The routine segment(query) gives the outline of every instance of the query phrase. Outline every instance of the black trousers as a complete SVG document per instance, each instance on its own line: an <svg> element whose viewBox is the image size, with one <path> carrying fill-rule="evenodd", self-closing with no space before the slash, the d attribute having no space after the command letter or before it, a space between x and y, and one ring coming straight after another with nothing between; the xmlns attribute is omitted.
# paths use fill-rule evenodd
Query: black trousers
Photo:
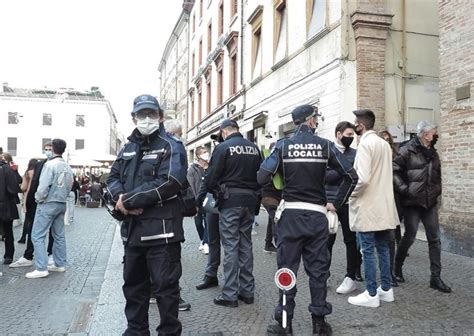
<svg viewBox="0 0 474 336"><path fill-rule="evenodd" d="M309 277L309 282L311 302L308 308L311 314L317 316L325 316L332 312L332 305L326 301L327 291L327 287L326 282L329 275L330 256L328 246L328 222L325 214L313 211L294 209L288 209L284 211L280 220L276 226L278 238L277 247L277 262L278 268L286 267L290 269L297 275L301 259L302 258L306 273ZM297 291L296 286L286 293L287 302L286 309L289 319L292 319L295 306L295 297ZM275 311L275 319L281 322L282 312L282 291L280 291L280 299Z"/></svg>
<svg viewBox="0 0 474 336"><path fill-rule="evenodd" d="M13 259L15 250L14 245L13 224L13 220L10 220L6 221L0 221L0 225L2 225L3 229L3 235L5 239L5 248L4 259Z"/></svg>
<svg viewBox="0 0 474 336"><path fill-rule="evenodd" d="M277 205L266 205L268 206L264 206L264 207L268 214L268 221L266 235L265 241L265 245L266 247L274 245L273 244L273 240L275 237L275 243L277 239L276 235L275 224L274 219L277 208Z"/></svg>
<svg viewBox="0 0 474 336"><path fill-rule="evenodd" d="M145 247L125 247L124 278L123 292L126 300L125 313L128 323L127 328L123 335L150 335L149 330L148 313L151 284L153 282L153 293L156 298L160 315L160 324L156 329L159 335L181 335L182 327L181 323L178 319L179 291L179 280L182 274L181 261L181 243L176 243Z"/></svg>
<svg viewBox="0 0 474 336"><path fill-rule="evenodd" d="M218 268L220 264L221 260L221 245L219 223L219 214L207 213L206 216L209 244L208 242L209 249L208 260L205 272L205 275L212 277L217 277Z"/></svg>
<svg viewBox="0 0 474 336"><path fill-rule="evenodd" d="M345 276L355 280L356 273L360 271L360 267L362 262L362 257L360 251L357 247L356 233L350 230L349 223L349 209L347 203L337 211L338 218L342 228L344 244L346 245L346 274ZM332 260L332 251L336 238L336 234L330 234L328 240L328 246L330 253L330 257Z"/></svg>
<svg viewBox="0 0 474 336"><path fill-rule="evenodd" d="M404 210L404 216L405 232L398 247L395 259L395 269L401 269L405 260L409 249L416 239L416 234L418 230L419 221L421 220L424 225L429 248L429 253L431 276L434 277L439 277L441 272L441 252L440 231L438 217L437 207L435 206L428 209L417 207L406 207Z"/></svg>

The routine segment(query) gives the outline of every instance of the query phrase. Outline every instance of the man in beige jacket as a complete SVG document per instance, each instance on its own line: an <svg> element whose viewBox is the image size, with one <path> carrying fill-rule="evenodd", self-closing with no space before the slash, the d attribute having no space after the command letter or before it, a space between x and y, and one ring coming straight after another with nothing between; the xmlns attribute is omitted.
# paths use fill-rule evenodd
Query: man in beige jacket
<svg viewBox="0 0 474 336"><path fill-rule="evenodd" d="M391 277L389 251L390 230L394 229L398 222L393 190L392 153L389 144L378 136L373 129L375 122L375 114L369 110L357 110L353 112L356 117L356 132L361 136L354 164L354 168L359 176L358 182L349 200L349 214L351 230L357 232L357 237L362 253L365 273L366 291L354 297L349 297L348 302L355 305L370 307L379 307L380 301L391 302L395 300L391 283ZM376 248L378 257L381 279L381 286L377 288L376 275L376 269L377 259L375 253Z"/></svg>

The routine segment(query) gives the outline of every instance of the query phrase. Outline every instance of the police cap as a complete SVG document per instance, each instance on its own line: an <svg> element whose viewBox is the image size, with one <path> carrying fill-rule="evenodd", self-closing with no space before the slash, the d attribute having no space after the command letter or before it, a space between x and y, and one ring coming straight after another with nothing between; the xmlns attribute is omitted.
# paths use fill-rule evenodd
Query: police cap
<svg viewBox="0 0 474 336"><path fill-rule="evenodd" d="M135 114L144 109L150 109L156 111L162 111L160 106L157 100L154 96L146 94L144 94L135 98L133 102L133 107L132 114Z"/></svg>
<svg viewBox="0 0 474 336"><path fill-rule="evenodd" d="M307 105L301 105L296 107L292 112L292 116L293 122L297 125L303 123L311 118L311 117L318 116L318 108L314 106L306 104Z"/></svg>
<svg viewBox="0 0 474 336"><path fill-rule="evenodd" d="M234 128L239 129L239 127L236 121L231 119L226 119L221 123L220 128L221 130L227 128L227 127L231 127Z"/></svg>

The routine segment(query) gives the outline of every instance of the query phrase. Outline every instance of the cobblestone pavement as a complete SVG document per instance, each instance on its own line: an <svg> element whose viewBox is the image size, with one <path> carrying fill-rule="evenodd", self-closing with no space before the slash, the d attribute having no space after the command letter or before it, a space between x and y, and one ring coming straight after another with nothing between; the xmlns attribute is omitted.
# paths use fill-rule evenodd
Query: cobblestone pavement
<svg viewBox="0 0 474 336"><path fill-rule="evenodd" d="M94 309L101 289L116 225L104 209L81 208L76 207L75 224L66 227L66 239L68 263L66 273L52 273L45 279L25 279L25 273L33 270L35 266L19 268L10 268L5 265L0 265L4 274L0 278L0 335L61 335L85 332L88 328L89 314ZM23 255L25 245L16 243L21 235L21 226L14 228L15 241L15 260ZM2 257L4 252L4 244L0 242L0 252Z"/></svg>
<svg viewBox="0 0 474 336"><path fill-rule="evenodd" d="M121 289L123 248L115 225L101 209L78 209L77 217L82 222L67 228L69 267L65 274L52 274L49 279L29 280L24 278L25 269L4 269L4 276L0 278L0 335L25 334L120 335L127 324L123 313L124 301ZM351 306L347 302L347 296L335 294L335 290L344 277L345 252L340 232L335 247L329 287L328 299L333 305L333 314L327 317L337 335L474 335L474 259L447 253L442 254L443 278L453 289L453 294L443 294L429 288L429 266L426 242L417 241L410 252L404 271L407 282L395 289L396 302L392 303L382 303L381 307L374 309ZM198 239L193 220L185 220L186 241L182 250L183 276L181 280L182 297L193 305L190 311L179 313L183 326L183 335L265 335L266 326L270 323L278 293L272 279L276 268L275 254L263 253L267 214L263 213L258 219L257 235L253 236L255 261L254 270L256 285L255 304L246 305L239 301L239 307L235 309L216 306L211 301L220 291L220 287L201 291L194 289L202 276L207 257L198 251ZM311 319L307 309L309 302L308 278L300 269L294 324L294 335L311 335ZM157 305L150 305L150 323L152 334L159 321ZM17 247L16 257L21 255L24 247ZM218 277L222 280L222 269ZM4 245L0 244L1 253ZM100 297L98 292L101 284Z"/></svg>
<svg viewBox="0 0 474 336"><path fill-rule="evenodd" d="M429 266L426 242L417 241L411 251L404 270L407 282L395 289L396 301L392 303L384 303L377 309L355 307L347 303L347 296L335 294L335 290L343 279L345 272L345 249L339 233L337 242L334 248L333 264L331 268L332 276L329 281L328 299L333 305L333 314L328 317L328 321L333 325L334 335L474 335L474 259L447 253L442 254L443 270L443 278L453 289L453 294L443 294L429 288ZM274 305L277 299L277 291L272 279L276 268L275 254L268 254L263 252L267 216L264 212L258 219L257 235L253 236L255 261L254 270L256 289L255 304L247 305L240 302L238 308L227 308L214 305L211 300L220 292L220 287L201 291L196 291L195 286L202 277L207 257L198 251L198 239L194 223L190 220L185 220L185 227L187 240L183 245L182 255L183 275L181 281L182 297L193 305L190 311L180 312L180 318L183 324L183 335L265 335L266 326L271 322ZM122 283L122 267L120 263L123 249L117 232L101 294L90 330L90 335L119 335L124 329L126 325L123 312L124 302L120 287ZM310 316L307 309L309 302L308 278L300 268L296 311L293 323L294 335L310 335L312 329ZM157 305L150 305L150 328L152 335L159 322ZM218 277L222 280L222 269Z"/></svg>

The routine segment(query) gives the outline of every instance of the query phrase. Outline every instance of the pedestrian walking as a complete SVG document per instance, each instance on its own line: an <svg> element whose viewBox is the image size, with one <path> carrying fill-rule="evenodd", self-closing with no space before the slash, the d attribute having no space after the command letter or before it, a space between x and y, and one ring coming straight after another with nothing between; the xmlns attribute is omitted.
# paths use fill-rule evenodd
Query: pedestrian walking
<svg viewBox="0 0 474 336"><path fill-rule="evenodd" d="M15 250L14 245L13 224L13 220L18 219L19 217L17 205L18 199L18 194L21 190L17 175L8 162L4 159L5 151L0 157L0 225L3 230L3 235L5 239L5 250L3 264L11 264L13 259Z"/></svg>
<svg viewBox="0 0 474 336"><path fill-rule="evenodd" d="M366 290L359 295L347 298L350 304L368 307L379 307L380 301L391 302L395 300L391 282L389 248L391 233L398 224L398 217L394 200L392 162L392 151L388 143L379 137L373 129L375 122L375 114L370 110L364 109L353 111L356 118L356 133L361 135L354 164L355 169L359 177L358 183L349 200L349 217L351 230L356 232L362 253L366 286ZM377 251L380 273L381 285L377 287L375 250Z"/></svg>
<svg viewBox="0 0 474 336"><path fill-rule="evenodd" d="M206 147L198 147L195 152L195 160L196 162L190 165L187 172L187 178L195 196L198 197L200 189L206 171L209 165L210 155ZM199 250L205 254L209 254L209 242L207 225L206 218L206 214L202 207L200 207L194 219L195 225L199 236L200 242Z"/></svg>
<svg viewBox="0 0 474 336"><path fill-rule="evenodd" d="M133 101L132 120L136 127L128 138L129 142L124 145L112 167L107 182L107 189L116 203L116 207L125 217L121 224L121 235L125 246L123 292L126 300L125 313L127 320L127 328L123 335L149 335L148 312L151 286L153 282L153 291L156 298L161 319L156 331L161 335L181 335L182 325L178 319L179 293L179 281L182 272L181 263L181 244L184 240L182 209L182 202L180 191L186 182L187 159L182 143L167 134L163 125L164 114L156 98L150 95L140 95Z"/></svg>
<svg viewBox="0 0 474 336"><path fill-rule="evenodd" d="M66 256L66 245L64 223L64 217L66 209L66 201L72 187L73 179L73 174L71 169L62 157L66 147L66 142L61 139L52 139L52 158L45 163L40 176L38 188L35 194L35 199L38 204L31 234L34 247L36 253L35 264L36 269L26 274L26 277L33 279L45 277L49 275L48 271L61 272L65 272ZM55 242L52 247L52 253L54 264L48 266L48 258L45 243L46 237L50 229Z"/></svg>
<svg viewBox="0 0 474 336"><path fill-rule="evenodd" d="M260 188L257 182L257 171L262 160L261 154L257 146L251 142L243 138L236 120L226 119L220 124L220 131L224 141L215 147L204 182L207 191L218 195L217 200L220 213L220 227L221 241L224 252L223 268L224 272L224 282L221 294L214 299L214 304L230 307L238 307L238 299L249 305L254 302L255 281L253 274L253 257L251 233L255 216L260 208L259 193Z"/></svg>
<svg viewBox="0 0 474 336"><path fill-rule="evenodd" d="M343 281L340 286L336 288L336 293L341 294L347 294L357 289L356 280L362 281L360 270L361 262L361 255L357 246L356 233L350 230L349 221L349 207L347 201L337 212L337 216L342 228L343 239L346 249L346 273ZM356 150L351 147L354 139L355 131L355 127L351 122L343 121L336 125L335 131L336 141L333 143L334 149L340 152L342 157L350 167L353 167L356 153ZM338 171L329 167L327 171L325 185L328 204L329 203L333 204L340 188L344 182L343 177ZM331 260L333 247L336 239L336 233L329 235L328 242Z"/></svg>
<svg viewBox="0 0 474 336"><path fill-rule="evenodd" d="M314 134L317 127L317 108L310 105L301 105L292 110L292 119L297 129L291 137L279 140L270 156L264 161L258 173L258 182L262 185L268 184L277 172L281 172L284 178L283 199L277 212L277 268L290 268L296 276L302 258L309 281L311 300L308 309L312 316L313 334L322 335L332 335L332 328L324 317L332 312L332 305L326 301L330 259L328 244L327 202L324 181L328 166L338 171L343 178L343 182L333 203L329 210L335 211L343 207L357 180L357 175L354 170L342 160L340 152L334 149L331 142ZM281 290L279 301L274 314L275 324L270 324L267 329L268 335L292 335L292 320L294 315L296 288L286 291L286 308L288 323L286 328L282 327L283 304Z"/></svg>
<svg viewBox="0 0 474 336"><path fill-rule="evenodd" d="M394 184L397 191L401 196L402 204L404 208L404 214L405 232L397 249L394 270L397 282L405 282L402 270L403 265L409 249L415 240L420 220L424 225L429 248L430 268L431 272L430 287L445 293L451 293L451 288L445 284L441 278L441 250L440 231L437 206L439 197L441 193L441 168L439 156L435 147L438 137L436 124L428 121L421 121L417 126L417 136L400 149L393 162L394 174Z"/></svg>

